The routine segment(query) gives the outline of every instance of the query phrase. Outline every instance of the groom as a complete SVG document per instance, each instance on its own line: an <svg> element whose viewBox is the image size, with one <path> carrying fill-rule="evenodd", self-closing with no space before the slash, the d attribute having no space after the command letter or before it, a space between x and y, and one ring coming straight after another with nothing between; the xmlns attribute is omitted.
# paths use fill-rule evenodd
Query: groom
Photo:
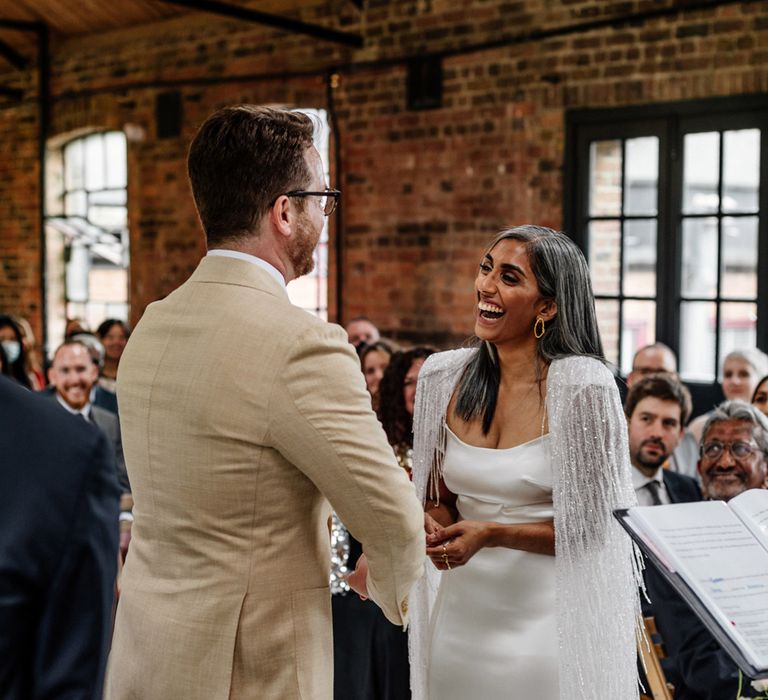
<svg viewBox="0 0 768 700"><path fill-rule="evenodd" d="M190 148L187 168L209 251L189 280L167 298L148 307L122 355L117 387L126 460L135 501L133 539L124 572L107 684L107 699L180 698L187 700L331 698L333 665L328 578L330 556L328 522L331 506L364 548L369 569L360 587L396 625L407 624L407 594L423 567L424 543L422 510L404 471L400 469L371 408L355 353L341 327L323 322L289 303L285 283L309 272L325 217L332 212L339 192L327 191L321 159L312 142L312 125L306 115L245 105L219 110L202 125Z"/></svg>

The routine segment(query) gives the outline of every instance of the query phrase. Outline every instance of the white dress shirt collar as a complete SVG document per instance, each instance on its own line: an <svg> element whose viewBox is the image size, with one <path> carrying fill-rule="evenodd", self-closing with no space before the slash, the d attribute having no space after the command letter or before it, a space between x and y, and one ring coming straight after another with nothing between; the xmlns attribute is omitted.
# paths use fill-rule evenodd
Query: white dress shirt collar
<svg viewBox="0 0 768 700"><path fill-rule="evenodd" d="M86 421L91 422L90 414L91 412L91 404L87 403L82 409L75 409L70 406L66 402L57 392L56 394L56 398L60 405L71 414L76 415L82 415Z"/></svg>
<svg viewBox="0 0 768 700"><path fill-rule="evenodd" d="M663 503L670 503L671 501L665 486L663 478L663 467L660 466L652 476L648 477L636 467L632 464L631 474L633 487L637 496L639 505L653 505L651 498L650 492L645 486L652 481L656 481L659 485L659 496Z"/></svg>
<svg viewBox="0 0 768 700"><path fill-rule="evenodd" d="M226 257L243 260L259 267L268 272L285 290L286 286L286 281L282 274L271 264L263 259L243 252L224 249L213 249L208 251L207 256L222 257Z"/></svg>

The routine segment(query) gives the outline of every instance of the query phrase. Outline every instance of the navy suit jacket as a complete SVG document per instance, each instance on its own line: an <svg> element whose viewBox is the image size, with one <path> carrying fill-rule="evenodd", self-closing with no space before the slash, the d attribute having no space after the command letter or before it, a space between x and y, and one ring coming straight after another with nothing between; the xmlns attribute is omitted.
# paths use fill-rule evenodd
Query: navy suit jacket
<svg viewBox="0 0 768 700"><path fill-rule="evenodd" d="M119 492L111 447L101 431L66 412L49 400L0 377L0 697L6 700L78 699L87 700L101 698L112 618L118 547Z"/></svg>
<svg viewBox="0 0 768 700"><path fill-rule="evenodd" d="M664 468L662 475L665 487L672 503L679 503L700 501L702 497L698 483L693 478L665 469Z"/></svg>

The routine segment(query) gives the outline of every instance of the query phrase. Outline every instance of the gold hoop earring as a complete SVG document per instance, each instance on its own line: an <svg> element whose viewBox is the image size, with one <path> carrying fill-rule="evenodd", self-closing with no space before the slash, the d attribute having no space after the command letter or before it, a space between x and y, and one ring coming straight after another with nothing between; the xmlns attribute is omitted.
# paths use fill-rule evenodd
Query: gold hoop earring
<svg viewBox="0 0 768 700"><path fill-rule="evenodd" d="M542 317L538 316L535 323L534 328L534 335L536 339L540 339L544 336L546 331L544 319Z"/></svg>

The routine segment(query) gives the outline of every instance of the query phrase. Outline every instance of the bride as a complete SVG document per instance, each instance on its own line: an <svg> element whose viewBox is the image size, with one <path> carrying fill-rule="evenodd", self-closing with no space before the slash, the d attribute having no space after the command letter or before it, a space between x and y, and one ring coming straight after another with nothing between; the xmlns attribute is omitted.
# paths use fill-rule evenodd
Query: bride
<svg viewBox="0 0 768 700"><path fill-rule="evenodd" d="M427 359L419 379L415 413L414 481L427 513L427 553L433 563L411 597L412 692L414 700L566 699L627 700L637 697L636 642L638 566L633 547L612 516L613 509L635 504L630 475L625 419L613 376L604 363L587 266L580 251L565 235L538 226L523 226L499 233L483 256L475 283L476 307L475 335L482 341L477 349L442 352Z"/></svg>

